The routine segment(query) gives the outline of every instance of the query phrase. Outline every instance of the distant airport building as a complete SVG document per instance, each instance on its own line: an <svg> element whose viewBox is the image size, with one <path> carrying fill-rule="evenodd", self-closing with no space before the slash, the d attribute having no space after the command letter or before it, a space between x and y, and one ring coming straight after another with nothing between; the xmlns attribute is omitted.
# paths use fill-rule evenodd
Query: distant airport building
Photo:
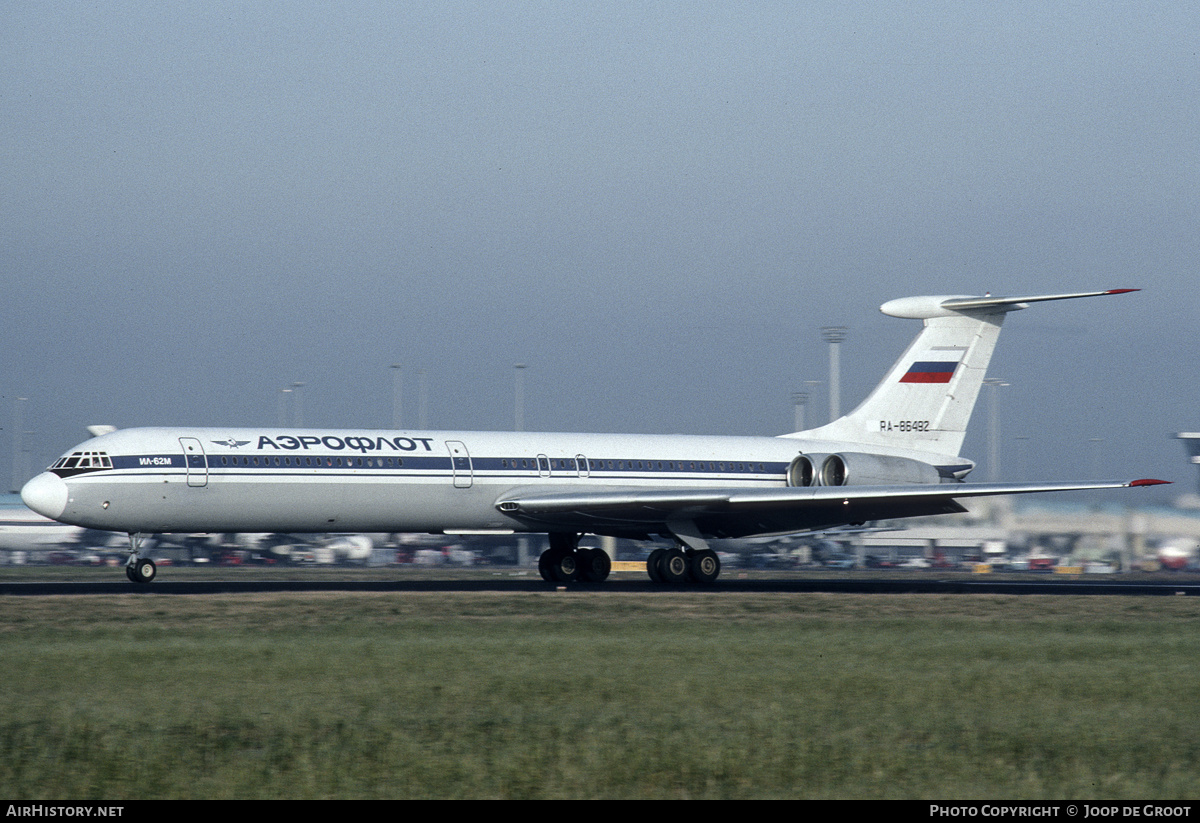
<svg viewBox="0 0 1200 823"><path fill-rule="evenodd" d="M1180 432L1174 436L1183 442L1184 446L1188 453L1191 463L1200 467L1200 432ZM1197 494L1200 494L1200 476L1198 476L1197 485Z"/></svg>

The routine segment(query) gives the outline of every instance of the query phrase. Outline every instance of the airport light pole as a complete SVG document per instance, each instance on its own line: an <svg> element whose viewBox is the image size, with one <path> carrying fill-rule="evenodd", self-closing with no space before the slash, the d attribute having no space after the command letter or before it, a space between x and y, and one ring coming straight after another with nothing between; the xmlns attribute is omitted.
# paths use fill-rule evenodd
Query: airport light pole
<svg viewBox="0 0 1200 823"><path fill-rule="evenodd" d="M22 441L23 427L23 408L28 399L24 397L18 397L14 399L13 418L13 456L11 492L18 493L22 485L20 458L23 447Z"/></svg>
<svg viewBox="0 0 1200 823"><path fill-rule="evenodd" d="M33 451L34 436L38 433L32 430L22 431L23 443L21 455L20 469L22 482L30 477L29 464L29 458Z"/></svg>
<svg viewBox="0 0 1200 823"><path fill-rule="evenodd" d="M1104 438L1094 437L1088 439L1092 446L1092 463L1091 476L1094 481L1100 479L1103 449Z"/></svg>
<svg viewBox="0 0 1200 823"><path fill-rule="evenodd" d="M526 363L516 363L514 367L514 431L520 432L524 430L524 372L527 367Z"/></svg>
<svg viewBox="0 0 1200 823"><path fill-rule="evenodd" d="M807 387L805 391L811 397L816 397L817 388L821 385L823 381L815 380L808 380L803 383Z"/></svg>
<svg viewBox="0 0 1200 823"><path fill-rule="evenodd" d="M427 406L428 400L427 373L425 369L418 369L419 385L419 427L424 430L428 428Z"/></svg>
<svg viewBox="0 0 1200 823"><path fill-rule="evenodd" d="M398 430L402 428L402 366L399 364L393 364L389 367L393 370L392 425L393 429Z"/></svg>
<svg viewBox="0 0 1200 823"><path fill-rule="evenodd" d="M1028 446L1029 436L1018 435L1014 438L1017 444L1017 457L1018 461L1017 472L1017 477L1021 479L1028 477L1029 473Z"/></svg>
<svg viewBox="0 0 1200 823"><path fill-rule="evenodd" d="M806 405L809 397L808 392L794 392L792 396L794 407L794 431L798 432L804 430Z"/></svg>
<svg viewBox="0 0 1200 823"><path fill-rule="evenodd" d="M284 387L279 390L278 405L278 425L282 428L287 426L287 402L288 396L293 390L289 387Z"/></svg>
<svg viewBox="0 0 1200 823"><path fill-rule="evenodd" d="M294 406L294 425L298 428L303 427L302 398L300 390L306 383L297 381L291 384Z"/></svg>
<svg viewBox="0 0 1200 823"><path fill-rule="evenodd" d="M988 479L993 482L998 482L1000 474L999 432L997 397L997 388L1010 385L1002 379L985 377L982 384L989 387L989 456Z"/></svg>
<svg viewBox="0 0 1200 823"><path fill-rule="evenodd" d="M840 417L840 344L844 341L849 328L842 326L835 327L822 327L821 331L824 338L829 345L829 366L830 372L829 389L830 423Z"/></svg>

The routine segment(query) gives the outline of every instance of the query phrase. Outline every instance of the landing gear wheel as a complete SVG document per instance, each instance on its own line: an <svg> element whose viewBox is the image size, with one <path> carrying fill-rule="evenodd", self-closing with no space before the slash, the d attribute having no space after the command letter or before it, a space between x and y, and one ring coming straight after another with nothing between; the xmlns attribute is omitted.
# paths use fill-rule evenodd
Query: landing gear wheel
<svg viewBox="0 0 1200 823"><path fill-rule="evenodd" d="M689 558L679 549L668 549L661 558L658 566L660 575L664 583L673 584L686 584L690 579Z"/></svg>
<svg viewBox="0 0 1200 823"><path fill-rule="evenodd" d="M127 574L133 582L142 583L148 583L152 581L156 575L156 567L152 560L146 559L140 559L134 567L127 567Z"/></svg>
<svg viewBox="0 0 1200 823"><path fill-rule="evenodd" d="M592 550L585 548L576 550L577 580L582 583L587 583L592 582L590 571L590 565L592 558Z"/></svg>
<svg viewBox="0 0 1200 823"><path fill-rule="evenodd" d="M562 583L574 582L579 577L579 562L576 552L569 550L552 548L542 553L539 559L539 571L547 582Z"/></svg>
<svg viewBox="0 0 1200 823"><path fill-rule="evenodd" d="M691 577L697 582L703 584L712 584L720 574L720 559L713 550L701 550L689 557Z"/></svg>
<svg viewBox="0 0 1200 823"><path fill-rule="evenodd" d="M573 582L578 578L579 570L578 558L575 552L564 552L554 558L553 567L555 577L559 582L566 583Z"/></svg>
<svg viewBox="0 0 1200 823"><path fill-rule="evenodd" d="M659 548L652 551L648 557L646 563L647 572L652 582L660 584L664 582L659 569L659 562L667 550Z"/></svg>
<svg viewBox="0 0 1200 823"><path fill-rule="evenodd" d="M607 553L599 549L583 549L576 553L579 572L579 578L581 582L600 583L606 580L611 570L611 561Z"/></svg>
<svg viewBox="0 0 1200 823"><path fill-rule="evenodd" d="M538 571L543 580L549 583L557 582L555 578L551 562L552 550L546 550L541 553L538 562Z"/></svg>

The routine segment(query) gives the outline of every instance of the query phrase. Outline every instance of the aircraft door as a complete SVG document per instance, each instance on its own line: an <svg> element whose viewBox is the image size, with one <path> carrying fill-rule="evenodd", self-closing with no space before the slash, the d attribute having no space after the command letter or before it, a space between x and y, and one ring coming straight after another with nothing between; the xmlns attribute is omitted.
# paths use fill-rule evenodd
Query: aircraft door
<svg viewBox="0 0 1200 823"><path fill-rule="evenodd" d="M180 437L179 441L183 449L188 486L198 488L207 486L208 478L208 469L206 456L201 443L198 439L190 437Z"/></svg>
<svg viewBox="0 0 1200 823"><path fill-rule="evenodd" d="M471 459L466 446L462 441L446 441L451 460L453 483L456 488L471 488L473 481L473 476Z"/></svg>

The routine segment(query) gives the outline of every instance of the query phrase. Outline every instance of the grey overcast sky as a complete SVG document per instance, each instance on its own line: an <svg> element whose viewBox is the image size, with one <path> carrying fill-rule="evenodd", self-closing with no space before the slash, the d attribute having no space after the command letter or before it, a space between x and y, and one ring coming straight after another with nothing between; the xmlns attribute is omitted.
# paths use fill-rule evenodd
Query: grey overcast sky
<svg viewBox="0 0 1200 823"><path fill-rule="evenodd" d="M791 430L791 394L817 379L808 422L826 421L827 353L818 328L843 324L843 410L861 399L920 326L878 314L882 301L914 294L1025 294L1132 287L1140 294L1040 306L1010 316L990 373L1011 383L999 391L1005 480L1153 476L1194 483L1173 431L1198 429L1196 332L1200 227L1200 15L1189 2L591 2L593 3L9 2L0 13L0 396L0 477L8 476L19 396L30 473L85 437L85 424L277 426L281 387L303 380L303 422L318 427L387 427L392 420L392 363L404 366L405 424L417 424L417 369L427 370L429 424L435 428L511 428L514 362L526 363L526 429L769 434ZM965 448L986 478L986 397Z"/></svg>

